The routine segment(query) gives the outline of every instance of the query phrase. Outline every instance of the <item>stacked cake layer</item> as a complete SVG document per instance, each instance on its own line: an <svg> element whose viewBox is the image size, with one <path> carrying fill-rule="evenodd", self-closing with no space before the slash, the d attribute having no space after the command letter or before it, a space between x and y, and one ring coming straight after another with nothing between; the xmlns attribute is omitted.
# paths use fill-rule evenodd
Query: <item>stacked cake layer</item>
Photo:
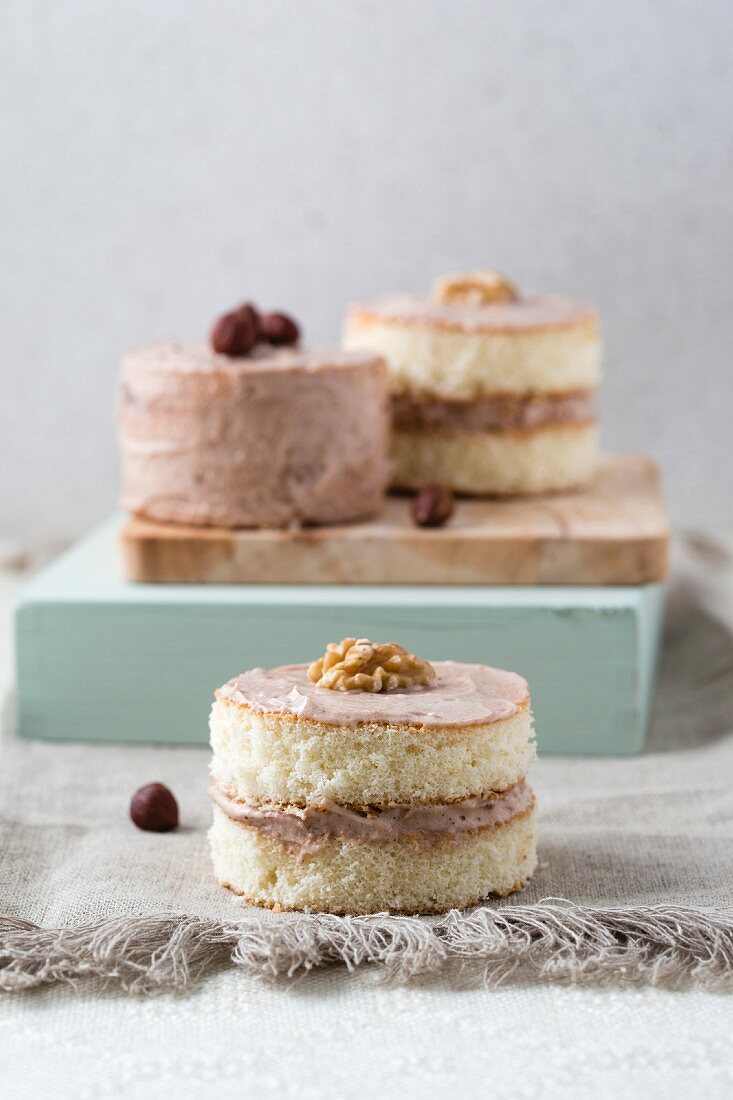
<svg viewBox="0 0 733 1100"><path fill-rule="evenodd" d="M585 484L592 475L596 452L597 429L594 399L599 380L600 344L598 318L594 307L562 298L543 295L484 297L480 278L474 287L466 276L461 294L451 295L443 284L432 298L396 296L350 307L343 341L347 348L368 349L385 357L390 371L393 427L392 439L393 485L413 490L437 481L463 493L507 495L567 489Z"/></svg>
<svg viewBox="0 0 733 1100"><path fill-rule="evenodd" d="M220 882L253 903L276 908L355 913L388 910L398 912L436 912L477 902L489 894L505 895L522 887L535 868L534 797L524 778L535 753L528 690L522 677L484 666L448 662L435 663L432 682L393 690L329 690L314 683L305 665L253 670L227 683L218 693L211 715L213 827L210 835L215 871Z"/></svg>

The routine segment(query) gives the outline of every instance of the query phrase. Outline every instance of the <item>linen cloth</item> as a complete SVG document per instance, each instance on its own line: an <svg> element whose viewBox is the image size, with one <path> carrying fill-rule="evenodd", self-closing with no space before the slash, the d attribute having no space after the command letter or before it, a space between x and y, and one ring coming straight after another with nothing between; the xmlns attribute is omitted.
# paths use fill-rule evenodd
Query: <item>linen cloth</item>
<svg viewBox="0 0 733 1100"><path fill-rule="evenodd" d="M673 582L655 713L646 754L630 758L541 758L531 772L540 810L540 867L527 890L491 907L512 919L549 896L592 908L636 909L640 906L730 907L733 872L733 565L729 543L696 536L688 538ZM178 914L229 929L248 921L251 933L246 945L237 949L234 960L281 972L331 958L322 948L332 935L352 941L355 933L336 919L326 927L318 918L280 916L251 910L214 883L205 836L211 813L206 790L209 751L202 749L21 742L13 736L10 711L2 746L0 790L0 914L52 929L74 928L108 919ZM177 793L183 822L179 831L162 835L139 832L128 821L129 796L138 785L162 780ZM226 939L223 950L191 955L193 969L216 972L231 959L233 941ZM395 969L417 949L409 926L404 937L381 954ZM186 982L190 977L185 953L166 970L164 982ZM372 942L385 932L375 917L366 929ZM554 973L582 977L582 973L558 964ZM302 948L315 925L317 946ZM112 924L107 937L120 941L119 926ZM511 964L500 969L502 977L515 971ZM674 910L666 934L674 936ZM196 921L183 934L198 935ZM285 929L284 938L272 937L273 929ZM350 960L361 961L360 946ZM645 981L656 976L647 967ZM137 953L132 966L143 965Z"/></svg>

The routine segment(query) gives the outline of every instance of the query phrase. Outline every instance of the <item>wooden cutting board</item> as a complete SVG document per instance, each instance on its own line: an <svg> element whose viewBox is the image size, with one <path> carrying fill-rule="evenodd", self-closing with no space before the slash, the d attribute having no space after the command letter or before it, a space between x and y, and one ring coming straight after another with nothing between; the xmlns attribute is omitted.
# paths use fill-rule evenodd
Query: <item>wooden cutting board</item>
<svg viewBox="0 0 733 1100"><path fill-rule="evenodd" d="M211 528L163 524L133 516L121 530L122 571L128 580L153 583L394 584L638 585L662 580L667 574L669 522L658 473L652 461L639 455L604 455L592 485L585 491L511 500L459 499L451 522L441 529L417 528L410 519L409 496L390 495L379 518L366 523L285 531Z"/></svg>

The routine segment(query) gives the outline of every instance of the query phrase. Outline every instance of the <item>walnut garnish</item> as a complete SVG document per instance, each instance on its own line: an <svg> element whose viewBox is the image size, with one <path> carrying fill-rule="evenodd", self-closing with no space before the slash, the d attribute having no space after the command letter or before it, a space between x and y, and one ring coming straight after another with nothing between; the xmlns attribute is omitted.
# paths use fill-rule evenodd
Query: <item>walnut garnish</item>
<svg viewBox="0 0 733 1100"><path fill-rule="evenodd" d="M519 296L518 291L512 283L497 270L482 270L463 274L443 276L434 283L431 296L440 303L478 306L497 303L518 301Z"/></svg>
<svg viewBox="0 0 733 1100"><path fill-rule="evenodd" d="M428 662L420 659L395 643L373 643L367 639L344 638L339 643L328 643L325 655L309 665L308 674L318 687L341 691L359 690L374 693L392 691L414 685L428 684L435 676L434 670Z"/></svg>

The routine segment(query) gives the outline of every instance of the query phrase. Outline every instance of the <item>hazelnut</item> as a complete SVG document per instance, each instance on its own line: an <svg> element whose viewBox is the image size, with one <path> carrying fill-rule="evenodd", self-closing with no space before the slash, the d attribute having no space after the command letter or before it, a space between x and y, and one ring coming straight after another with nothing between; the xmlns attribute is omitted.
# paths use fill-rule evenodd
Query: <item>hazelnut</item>
<svg viewBox="0 0 733 1100"><path fill-rule="evenodd" d="M259 338L275 346L284 346L296 344L300 337L300 331L296 322L290 317L283 313L274 312L262 315L259 319Z"/></svg>
<svg viewBox="0 0 733 1100"><path fill-rule="evenodd" d="M256 310L251 304L246 303L237 309L221 316L215 323L211 332L211 344L215 352L232 357L242 357L247 355L252 349L257 341L258 333L258 315Z"/></svg>
<svg viewBox="0 0 733 1100"><path fill-rule="evenodd" d="M163 784L156 782L145 785L138 789L132 797L130 805L130 816L134 824L139 828L146 831L165 832L175 829L179 822L179 813L177 801L171 791Z"/></svg>
<svg viewBox="0 0 733 1100"><path fill-rule="evenodd" d="M256 333L258 332L260 319L260 313L254 304L248 302L243 304L234 311L241 320L251 322L255 329Z"/></svg>
<svg viewBox="0 0 733 1100"><path fill-rule="evenodd" d="M423 488L411 503L411 511L414 522L419 526L430 527L441 526L447 522L453 513L454 507L453 493L448 487L439 485L431 485Z"/></svg>

